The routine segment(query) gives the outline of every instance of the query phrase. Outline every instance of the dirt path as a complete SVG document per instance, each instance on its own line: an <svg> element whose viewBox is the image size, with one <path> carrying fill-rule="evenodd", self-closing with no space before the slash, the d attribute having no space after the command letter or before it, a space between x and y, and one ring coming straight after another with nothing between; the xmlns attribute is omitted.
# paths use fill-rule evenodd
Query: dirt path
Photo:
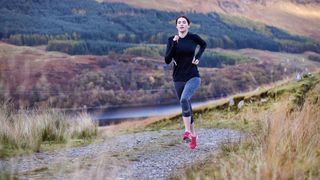
<svg viewBox="0 0 320 180"><path fill-rule="evenodd" d="M203 160L218 150L220 143L239 141L242 135L239 132L227 129L198 129L199 140L198 147L194 150L190 150L187 145L181 139L182 130L166 130L146 132L122 135L107 139L101 143L93 144L87 146L54 151L55 152L37 153L29 156L15 157L0 160L0 167L4 172L17 174L17 178L36 179L166 179L180 169L195 162Z"/></svg>

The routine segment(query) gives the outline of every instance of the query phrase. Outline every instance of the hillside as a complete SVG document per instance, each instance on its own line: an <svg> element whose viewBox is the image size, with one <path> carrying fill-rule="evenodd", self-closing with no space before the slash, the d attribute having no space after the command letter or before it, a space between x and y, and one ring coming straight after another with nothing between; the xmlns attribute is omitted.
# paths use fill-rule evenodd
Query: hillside
<svg viewBox="0 0 320 180"><path fill-rule="evenodd" d="M320 40L320 24L318 23L320 20L320 1L316 0L300 1L302 0L283 0L279 1L273 0L268 1L264 0L208 0L204 1L198 0L193 1L167 0L160 1L154 0L145 1L133 0L129 1L123 0L99 0L99 2L120 2L129 4L135 7L150 9L154 9L170 11L193 11L201 13L217 12L223 14L244 17L256 22L257 21L284 29L289 32L309 36L318 40Z"/></svg>
<svg viewBox="0 0 320 180"><path fill-rule="evenodd" d="M0 108L6 114L0 118L5 126L1 126L1 130L13 126L16 132L4 131L0 143L0 155L9 155L9 157L0 159L0 179L20 178L25 179L77 179L84 176L88 179L103 179L110 177L117 179L236 179L244 180L249 179L319 179L319 174L320 120L319 108L320 73L313 73L298 81L294 80L283 85L244 94L238 94L231 97L237 102L244 99L244 106L230 105L229 98L195 109L195 114L198 137L198 147L191 151L182 140L183 124L180 114L149 120L128 122L99 129L92 137L94 141L90 144L74 147L66 142L63 147L53 150L47 150L43 147L51 147L59 141L56 136L48 142L40 141L39 146L28 154L11 157L15 154L3 154L3 152L10 152L21 147L24 153L29 147L23 147L25 141L32 143L37 136L41 136L41 131L48 132L42 118L54 119L49 127L66 138L70 138L66 132L88 123L72 123L71 127L63 125L68 119L42 115L19 112L8 112L6 108ZM25 116L30 117L23 121L14 120ZM31 128L24 132L26 125ZM14 143L18 143L18 147L14 146L10 147ZM13 136L17 134L21 136Z"/></svg>
<svg viewBox="0 0 320 180"><path fill-rule="evenodd" d="M38 47L16 46L0 42L1 53L0 58L0 100L10 100L20 107L45 106L66 108L99 107L110 107L122 105L144 105L177 102L171 82L171 66L164 66L163 56L139 56L128 50L126 54L113 54L105 56L95 56L91 55L81 56L73 56L62 53L45 51L43 46ZM319 68L319 55L310 52L303 54L273 53L272 52L247 49L236 51L217 49L208 49L203 56L208 58L199 64L202 77L202 86L194 97L196 99L220 98L235 93L255 89L260 86L280 80L293 77L295 72L311 72ZM310 62L309 58L315 60Z"/></svg>
<svg viewBox="0 0 320 180"><path fill-rule="evenodd" d="M142 44L165 44L169 36L176 33L174 22L175 17L179 16L181 12L173 12L135 8L126 4L116 3L99 3L89 0L63 0L58 3L48 0L39 1L33 0L23 3L18 0L6 0L0 10L0 39L9 43L17 45L26 45L30 46L39 45L47 45L47 51L59 51L71 54L93 54L98 55L107 54L111 52L122 52L125 48ZM200 35L206 40L208 47L213 48L219 47L229 49L235 49L250 48L267 50L272 51L283 51L297 53L308 51L320 52L319 43L313 39L292 34L276 27L249 20L213 13L205 14L201 12L188 12L187 14L193 20L191 31Z"/></svg>

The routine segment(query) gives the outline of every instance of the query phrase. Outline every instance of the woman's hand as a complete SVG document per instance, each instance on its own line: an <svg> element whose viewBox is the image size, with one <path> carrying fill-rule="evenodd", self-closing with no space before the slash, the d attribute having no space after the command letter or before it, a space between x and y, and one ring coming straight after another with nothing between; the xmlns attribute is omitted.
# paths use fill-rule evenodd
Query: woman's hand
<svg viewBox="0 0 320 180"><path fill-rule="evenodd" d="M177 41L178 43L179 38L178 34L177 36L176 34L173 39L173 41Z"/></svg>
<svg viewBox="0 0 320 180"><path fill-rule="evenodd" d="M194 58L193 57L192 64L198 65L199 64L199 60Z"/></svg>

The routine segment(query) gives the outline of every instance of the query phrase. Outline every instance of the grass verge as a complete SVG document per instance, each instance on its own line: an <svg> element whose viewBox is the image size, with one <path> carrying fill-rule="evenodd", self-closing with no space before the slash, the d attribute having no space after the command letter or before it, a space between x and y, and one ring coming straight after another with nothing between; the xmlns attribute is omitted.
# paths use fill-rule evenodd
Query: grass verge
<svg viewBox="0 0 320 180"><path fill-rule="evenodd" d="M240 115L248 117L248 121L254 120L258 126L249 130L247 138L239 143L235 144L223 144L219 154L210 158L205 162L198 163L189 167L182 173L171 179L268 179L318 179L320 176L320 108L320 73L312 76L306 77L300 81L296 81L274 89L268 92L269 103L259 106L255 103L247 104L245 108L234 114L229 114L231 119ZM215 120L219 115L224 119L228 119L223 116L223 111L217 114L211 111L205 115ZM250 109L253 111L245 111L245 109Z"/></svg>
<svg viewBox="0 0 320 180"><path fill-rule="evenodd" d="M10 156L32 152L37 152L44 150L55 149L66 145L71 146L82 145L80 144L90 143L97 134L97 125L92 120L88 114L84 113L80 113L72 117L69 116L62 112L48 109L44 110L35 110L29 111L21 110L17 111L10 107L10 105L3 103L0 108L0 157Z"/></svg>

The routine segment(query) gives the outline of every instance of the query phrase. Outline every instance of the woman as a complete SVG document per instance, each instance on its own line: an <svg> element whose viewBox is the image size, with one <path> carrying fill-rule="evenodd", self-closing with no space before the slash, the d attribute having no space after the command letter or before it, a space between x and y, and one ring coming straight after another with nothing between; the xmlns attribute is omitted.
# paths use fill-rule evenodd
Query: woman
<svg viewBox="0 0 320 180"><path fill-rule="evenodd" d="M189 143L190 150L196 148L196 138L197 138L194 126L194 121L192 115L192 109L190 100L193 95L200 85L201 81L199 73L197 66L202 55L206 47L206 42L197 35L189 32L190 24L190 20L185 16L179 16L176 20L176 27L179 34L169 37L166 50L165 59L166 65L172 62L174 63L173 74L173 79L176 92L177 96L179 99L182 110L182 116L185 128L185 131L183 135L183 140ZM195 56L195 52L197 45L200 45L200 49Z"/></svg>

